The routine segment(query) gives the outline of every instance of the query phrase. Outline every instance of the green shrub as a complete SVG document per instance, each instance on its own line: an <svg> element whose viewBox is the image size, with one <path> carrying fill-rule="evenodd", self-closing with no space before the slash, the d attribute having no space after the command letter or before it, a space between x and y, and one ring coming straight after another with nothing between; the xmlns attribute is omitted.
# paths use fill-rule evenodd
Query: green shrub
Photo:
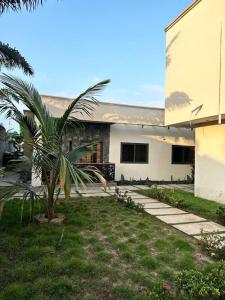
<svg viewBox="0 0 225 300"><path fill-rule="evenodd" d="M203 271L194 270L188 271L184 271L177 274L176 279L176 286L180 293L187 297L187 299L197 300L204 299L204 300L225 299L225 262L222 262L215 264L205 268Z"/></svg>
<svg viewBox="0 0 225 300"><path fill-rule="evenodd" d="M176 197L172 196L169 197L167 202L173 206L179 208L184 208L186 207L184 199L181 198L177 199Z"/></svg>
<svg viewBox="0 0 225 300"><path fill-rule="evenodd" d="M142 204L134 202L132 198L130 197L128 197L126 201L124 203L125 207L126 207L137 210L138 211L143 212L144 210L144 206Z"/></svg>
<svg viewBox="0 0 225 300"><path fill-rule="evenodd" d="M128 191L123 192L118 188L115 189L115 194L116 200L120 203L122 203L125 207L137 210L137 211L142 212L144 211L144 206L142 204L138 203L137 203L129 196L128 195Z"/></svg>
<svg viewBox="0 0 225 300"><path fill-rule="evenodd" d="M153 300L170 300L174 299L174 298L171 292L171 286L169 284L165 283L158 282L160 283L155 283L151 290L148 294L148 298L146 299Z"/></svg>
<svg viewBox="0 0 225 300"><path fill-rule="evenodd" d="M149 191L149 196L160 201L165 202L172 205L173 206L179 208L184 208L186 207L185 200L182 198L177 198L177 195L174 194L174 190L169 190L157 189L157 187L155 187L150 190Z"/></svg>
<svg viewBox="0 0 225 300"><path fill-rule="evenodd" d="M221 223L225 225L225 206L221 207L223 206L219 207L216 213L218 217L218 218L221 222Z"/></svg>
<svg viewBox="0 0 225 300"><path fill-rule="evenodd" d="M225 236L223 235L219 235L218 232L206 233L203 232L205 231L201 231L202 235L200 240L199 242L203 251L205 251L211 256L218 259L225 259Z"/></svg>

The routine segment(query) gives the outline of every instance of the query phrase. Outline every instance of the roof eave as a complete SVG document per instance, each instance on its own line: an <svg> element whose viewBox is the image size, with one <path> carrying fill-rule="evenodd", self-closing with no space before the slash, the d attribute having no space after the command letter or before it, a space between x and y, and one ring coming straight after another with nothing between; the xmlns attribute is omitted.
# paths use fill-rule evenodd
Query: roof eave
<svg viewBox="0 0 225 300"><path fill-rule="evenodd" d="M195 0L195 2L194 2L189 6L174 20L165 28L165 32L166 32L178 22L190 11L202 1L203 0Z"/></svg>

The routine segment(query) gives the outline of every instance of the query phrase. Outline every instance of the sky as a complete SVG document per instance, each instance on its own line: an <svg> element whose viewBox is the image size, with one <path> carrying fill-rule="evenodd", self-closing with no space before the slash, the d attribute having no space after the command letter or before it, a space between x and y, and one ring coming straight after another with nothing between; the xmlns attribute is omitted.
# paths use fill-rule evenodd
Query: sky
<svg viewBox="0 0 225 300"><path fill-rule="evenodd" d="M17 13L9 11L0 16L0 38L2 42L8 43L19 50L34 68L35 75L31 77L23 75L21 71L9 71L2 68L1 71L19 76L28 81L32 82L41 94L59 96L74 97L91 85L103 79L111 79L111 83L100 97L100 101L159 107L164 107L165 57L165 35L164 28L193 1L191 0L86 0L47 0L44 5L31 12L22 11ZM8 128L16 128L14 124L1 118L0 121Z"/></svg>

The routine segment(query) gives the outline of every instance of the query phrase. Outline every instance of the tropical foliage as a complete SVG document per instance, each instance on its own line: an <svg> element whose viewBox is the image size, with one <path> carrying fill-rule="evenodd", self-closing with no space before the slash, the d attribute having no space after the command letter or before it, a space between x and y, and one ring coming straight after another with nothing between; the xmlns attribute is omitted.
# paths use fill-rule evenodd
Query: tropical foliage
<svg viewBox="0 0 225 300"><path fill-rule="evenodd" d="M17 49L13 48L8 44L6 43L0 42L0 68L4 67L8 69L18 68L23 70L23 72L27 75L33 75L33 70L31 66L26 60L20 53ZM28 10L32 10L33 9L38 5L43 3L43 1L41 0L0 0L0 15L4 12L9 9L16 11L21 10L23 6L24 7Z"/></svg>
<svg viewBox="0 0 225 300"><path fill-rule="evenodd" d="M19 133L17 131L9 130L6 133L6 138L7 140L11 140L12 139L16 141L14 142L21 143L23 141L24 135L23 137L23 132Z"/></svg>
<svg viewBox="0 0 225 300"><path fill-rule="evenodd" d="M43 0L0 0L0 14L4 12L5 10L12 9L13 11L17 11L22 9L22 7L24 7L28 10L32 10L33 9L38 5L43 3Z"/></svg>
<svg viewBox="0 0 225 300"><path fill-rule="evenodd" d="M61 117L56 119L51 114L43 102L41 97L33 85L22 80L8 75L3 75L0 77L3 88L0 92L1 101L0 106L0 112L5 114L7 118L11 118L27 130L28 134L25 142L33 149L32 164L33 179L39 179L44 188L44 195L43 200L46 210L46 215L50 221L55 216L54 211L55 206L61 192L64 190L65 198L69 200L71 193L71 184L74 183L77 189L80 185L85 185L86 182L91 182L96 178L107 184L97 169L91 167L81 168L75 165L85 155L91 151L94 145L90 144L81 145L75 148L71 151L65 151L63 147L63 138L69 126L73 126L75 133L77 128L81 125L77 117L81 114L91 114L98 102L95 97L110 82L107 80L103 81L89 88L72 101ZM21 102L29 109L33 116L29 115L25 115L19 110L18 105ZM7 200L8 194L2 190L3 197L3 201ZM18 182L15 191L19 189ZM24 184L20 188L24 190Z"/></svg>
<svg viewBox="0 0 225 300"><path fill-rule="evenodd" d="M33 73L34 73L32 68L26 60L19 52L19 51L14 48L10 47L9 44L7 44L0 42L0 67L4 67L8 69L17 68L22 69L26 75L33 75Z"/></svg>

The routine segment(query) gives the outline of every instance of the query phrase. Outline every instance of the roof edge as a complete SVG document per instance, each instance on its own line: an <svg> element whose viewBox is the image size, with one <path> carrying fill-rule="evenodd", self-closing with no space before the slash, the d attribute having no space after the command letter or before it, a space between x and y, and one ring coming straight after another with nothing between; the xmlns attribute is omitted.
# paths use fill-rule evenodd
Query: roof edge
<svg viewBox="0 0 225 300"><path fill-rule="evenodd" d="M195 2L194 2L189 6L177 17L165 28L165 32L166 32L178 22L190 11L202 1L203 0L195 0Z"/></svg>
<svg viewBox="0 0 225 300"><path fill-rule="evenodd" d="M166 108L156 107L141 106L135 105L125 104L121 103L117 103L107 102L99 101L100 104L113 105L120 106L131 107L138 108L149 109L160 110L164 111L165 109ZM40 96L42 97L59 98L67 100L71 100L74 98L59 96L43 95Z"/></svg>

